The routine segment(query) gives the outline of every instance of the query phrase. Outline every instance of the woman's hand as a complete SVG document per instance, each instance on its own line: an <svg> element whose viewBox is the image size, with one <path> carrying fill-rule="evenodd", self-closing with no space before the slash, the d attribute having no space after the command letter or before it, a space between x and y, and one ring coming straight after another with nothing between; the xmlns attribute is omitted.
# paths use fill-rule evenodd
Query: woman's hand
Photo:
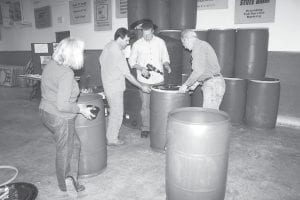
<svg viewBox="0 0 300 200"><path fill-rule="evenodd" d="M91 112L92 109L95 109L92 107L87 107L86 105L82 104L77 104L80 110L79 112L86 118L90 120L94 117L96 116L92 113Z"/></svg>

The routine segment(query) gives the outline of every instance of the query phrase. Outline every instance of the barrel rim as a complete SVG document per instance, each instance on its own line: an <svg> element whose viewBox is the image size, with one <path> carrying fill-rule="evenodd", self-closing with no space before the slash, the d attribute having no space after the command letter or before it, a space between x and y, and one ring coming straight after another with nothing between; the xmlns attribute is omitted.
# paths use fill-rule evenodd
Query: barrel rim
<svg viewBox="0 0 300 200"><path fill-rule="evenodd" d="M249 82L264 83L280 83L280 80L276 78L269 78L265 79L261 79L263 80L255 79L249 79Z"/></svg>
<svg viewBox="0 0 300 200"><path fill-rule="evenodd" d="M181 94L187 94L187 92L185 93L181 93L177 90L162 90L158 88L155 88L160 86L162 85L157 85L159 86L155 85L157 86L151 86L151 90L158 92L165 93ZM175 86L178 87L178 90L180 86Z"/></svg>
<svg viewBox="0 0 300 200"><path fill-rule="evenodd" d="M237 28L236 31L243 30L269 30L269 28L267 27L255 27L257 28L253 27L246 27L242 28Z"/></svg>
<svg viewBox="0 0 300 200"><path fill-rule="evenodd" d="M226 80L241 80L246 81L246 79L244 79L237 77L222 77Z"/></svg>
<svg viewBox="0 0 300 200"><path fill-rule="evenodd" d="M230 118L228 114L226 112L219 110L209 108L195 107L183 107L172 110L168 115L168 120L171 119L172 119L177 122L185 124L199 125L208 124L219 124L228 123L230 122ZM190 122L182 120L177 119L174 117L172 117L172 115L181 111L190 111L188 110L197 111L209 111L213 113L217 113L222 115L226 118L224 120L215 122L195 122Z"/></svg>
<svg viewBox="0 0 300 200"><path fill-rule="evenodd" d="M238 29L234 28L210 28L212 29L208 29L208 31L221 30L230 30L235 31Z"/></svg>
<svg viewBox="0 0 300 200"><path fill-rule="evenodd" d="M164 32L180 32L183 30L177 29L162 29L164 30L159 30L158 34L159 33Z"/></svg>

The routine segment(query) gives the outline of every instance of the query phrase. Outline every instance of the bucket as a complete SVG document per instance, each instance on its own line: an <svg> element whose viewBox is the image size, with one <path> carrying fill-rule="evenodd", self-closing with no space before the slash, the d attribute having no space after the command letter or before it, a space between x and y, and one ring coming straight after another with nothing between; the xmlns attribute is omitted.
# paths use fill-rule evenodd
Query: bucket
<svg viewBox="0 0 300 200"><path fill-rule="evenodd" d="M224 78L226 85L226 90L222 101L220 106L220 110L225 111L229 116L232 124L239 124L243 122L245 111L246 105L247 85L247 80L238 78L228 78L224 77Z"/></svg>
<svg viewBox="0 0 300 200"><path fill-rule="evenodd" d="M208 43L212 46L216 53L221 69L221 74L226 77L233 77L234 71L235 51L235 34L236 30L234 29L210 29L207 35L207 39Z"/></svg>
<svg viewBox="0 0 300 200"><path fill-rule="evenodd" d="M247 125L252 128L265 129L270 129L275 128L277 117L279 103L280 93L280 83L279 79L271 78L266 78L262 80L250 80L248 81L246 106L245 121Z"/></svg>
<svg viewBox="0 0 300 200"><path fill-rule="evenodd" d="M102 96L98 94L80 94L78 101L79 104L98 106L100 110L97 116L94 120L87 120L83 115L78 115L75 122L75 128L81 142L81 148L79 166L79 177L88 177L95 176L99 174L106 168L107 164L107 157L106 134L106 125L104 111L104 104L102 100Z"/></svg>
<svg viewBox="0 0 300 200"><path fill-rule="evenodd" d="M268 54L268 42L269 34L268 29L264 28L258 29L237 29L236 36L235 60L235 77L246 79L263 79L265 76L267 64Z"/></svg>
<svg viewBox="0 0 300 200"><path fill-rule="evenodd" d="M223 200L225 195L228 163L229 144L230 134L230 124L228 115L224 112L213 109L209 109L188 107L176 109L169 113L167 128L167 141L166 164L166 195L168 200L197 200L201 199L210 200Z"/></svg>
<svg viewBox="0 0 300 200"><path fill-rule="evenodd" d="M165 147L166 139L166 135L167 119L169 112L175 109L175 108L186 107L190 106L191 102L190 95L187 93L178 93L179 86L171 85L161 85L159 86L152 86L150 97L150 145L152 149L156 151L163 152Z"/></svg>

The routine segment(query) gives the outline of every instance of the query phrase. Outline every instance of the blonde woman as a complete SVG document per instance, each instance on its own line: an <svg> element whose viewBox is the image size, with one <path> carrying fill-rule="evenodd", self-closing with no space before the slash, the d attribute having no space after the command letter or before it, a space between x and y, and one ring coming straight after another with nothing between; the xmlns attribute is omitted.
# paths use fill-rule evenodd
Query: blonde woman
<svg viewBox="0 0 300 200"><path fill-rule="evenodd" d="M81 146L79 138L75 131L75 119L77 114L81 114L90 120L93 115L91 112L91 108L76 103L79 93L79 88L74 76L73 70L77 70L83 67L83 59L84 42L74 38L66 38L59 43L57 48L53 54L52 59L45 67L42 74L41 87L42 96L40 106L39 105L41 118L44 124L53 134L54 139L56 143L56 174L58 182L58 185L61 191L67 191L66 183L66 179L71 180L76 191L82 191L86 188L78 182L78 170L80 150L80 146Z"/></svg>

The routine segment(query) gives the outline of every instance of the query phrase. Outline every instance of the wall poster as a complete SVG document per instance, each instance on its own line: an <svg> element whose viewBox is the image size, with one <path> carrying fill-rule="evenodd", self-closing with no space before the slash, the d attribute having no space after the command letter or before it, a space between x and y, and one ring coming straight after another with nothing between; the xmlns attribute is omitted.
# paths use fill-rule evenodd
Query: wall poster
<svg viewBox="0 0 300 200"><path fill-rule="evenodd" d="M235 24L240 24L257 23L274 22L275 12L275 8L276 0L235 0Z"/></svg>
<svg viewBox="0 0 300 200"><path fill-rule="evenodd" d="M35 8L34 10L35 24L36 28L42 28L51 27L52 23L51 16L51 10L50 6L43 6L45 7Z"/></svg>
<svg viewBox="0 0 300 200"><path fill-rule="evenodd" d="M76 0L72 1L69 1L70 19L70 24L78 24L87 23L91 22L91 0Z"/></svg>
<svg viewBox="0 0 300 200"><path fill-rule="evenodd" d="M116 0L116 18L127 18L127 0Z"/></svg>
<svg viewBox="0 0 300 200"><path fill-rule="evenodd" d="M112 30L112 4L111 0L94 0L94 10L95 8L94 14L94 30L97 31L101 31Z"/></svg>
<svg viewBox="0 0 300 200"><path fill-rule="evenodd" d="M200 10L217 9L227 9L228 7L228 0L197 0L197 9Z"/></svg>

